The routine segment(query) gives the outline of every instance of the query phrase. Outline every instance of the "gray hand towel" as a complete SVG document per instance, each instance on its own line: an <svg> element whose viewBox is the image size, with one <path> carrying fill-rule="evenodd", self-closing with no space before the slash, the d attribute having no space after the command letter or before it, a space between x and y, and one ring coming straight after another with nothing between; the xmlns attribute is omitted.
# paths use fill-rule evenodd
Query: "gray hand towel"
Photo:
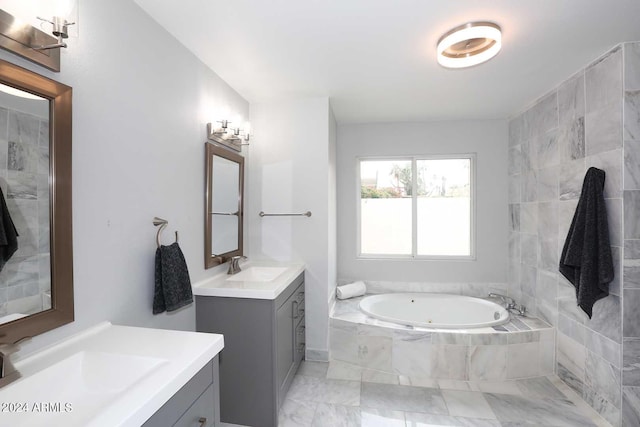
<svg viewBox="0 0 640 427"><path fill-rule="evenodd" d="M581 195L563 249L560 261L559 270L576 288L577 303L588 316L592 318L592 307L596 301L609 295L608 287L614 276L606 209L603 193L605 178L605 172L592 166L587 172L584 179Z"/></svg>
<svg viewBox="0 0 640 427"><path fill-rule="evenodd" d="M18 249L18 242L17 238L19 235L8 210L2 189L0 189L0 272L6 263Z"/></svg>
<svg viewBox="0 0 640 427"><path fill-rule="evenodd" d="M193 298L189 274L184 256L177 242L167 246L162 245L156 250L155 263L155 285L153 307L153 314L158 314L166 311L170 312L176 310L193 302Z"/></svg>

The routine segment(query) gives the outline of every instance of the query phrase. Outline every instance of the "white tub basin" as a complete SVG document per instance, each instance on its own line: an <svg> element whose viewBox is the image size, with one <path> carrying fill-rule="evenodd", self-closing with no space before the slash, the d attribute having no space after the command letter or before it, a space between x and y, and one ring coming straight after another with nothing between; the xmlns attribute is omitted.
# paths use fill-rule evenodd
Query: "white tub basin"
<svg viewBox="0 0 640 427"><path fill-rule="evenodd" d="M267 267L251 266L240 272L230 276L225 280L230 281L257 282L269 282L275 279L288 269L285 267Z"/></svg>
<svg viewBox="0 0 640 427"><path fill-rule="evenodd" d="M23 378L11 385L9 396L12 402L24 402L28 407L23 409L30 414L20 414L17 425L57 425L54 420L58 418L64 423L66 413L73 416L74 425L83 424L88 425L92 417L118 398L142 379L168 361L157 358L96 351L82 351L72 355L33 375ZM46 404L48 411L35 405Z"/></svg>

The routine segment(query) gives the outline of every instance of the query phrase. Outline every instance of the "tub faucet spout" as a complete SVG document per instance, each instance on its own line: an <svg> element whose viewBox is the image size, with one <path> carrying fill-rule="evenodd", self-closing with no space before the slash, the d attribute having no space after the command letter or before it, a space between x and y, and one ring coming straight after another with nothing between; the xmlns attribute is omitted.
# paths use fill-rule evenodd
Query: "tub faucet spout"
<svg viewBox="0 0 640 427"><path fill-rule="evenodd" d="M501 299L504 304L506 309L510 312L514 312L521 316L526 316L526 307L523 305L515 303L517 302L513 298L503 295L495 293L489 293L488 298L497 298Z"/></svg>
<svg viewBox="0 0 640 427"><path fill-rule="evenodd" d="M504 304L506 309L509 310L516 307L516 303L514 299L510 297L503 295L495 293L489 293L488 297L491 298L497 298L501 299Z"/></svg>

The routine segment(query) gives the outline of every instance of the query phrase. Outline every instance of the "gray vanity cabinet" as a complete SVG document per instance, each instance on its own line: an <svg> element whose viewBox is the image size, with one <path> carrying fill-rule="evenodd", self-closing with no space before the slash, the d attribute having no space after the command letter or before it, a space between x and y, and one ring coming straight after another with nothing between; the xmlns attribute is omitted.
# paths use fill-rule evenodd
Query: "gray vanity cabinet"
<svg viewBox="0 0 640 427"><path fill-rule="evenodd" d="M304 306L304 273L301 273L275 300L208 296L196 296L196 331L224 334L225 346L220 355L220 418L222 422L247 426L264 427L277 426L278 412L304 354Z"/></svg>
<svg viewBox="0 0 640 427"><path fill-rule="evenodd" d="M219 415L219 388L218 355L208 363L149 419L144 423L142 427L216 427L220 426Z"/></svg>

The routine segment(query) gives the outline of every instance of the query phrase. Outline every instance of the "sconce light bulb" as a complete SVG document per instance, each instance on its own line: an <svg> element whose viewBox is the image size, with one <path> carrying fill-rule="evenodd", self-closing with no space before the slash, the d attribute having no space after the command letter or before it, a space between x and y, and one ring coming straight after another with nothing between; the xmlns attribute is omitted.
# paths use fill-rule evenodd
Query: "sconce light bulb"
<svg viewBox="0 0 640 427"><path fill-rule="evenodd" d="M228 121L226 120L221 120L217 122L221 124L221 129L225 131L225 133L228 126Z"/></svg>
<svg viewBox="0 0 640 427"><path fill-rule="evenodd" d="M55 0L51 2L52 12L52 16L56 17L65 18L69 17L73 9L75 4L75 0Z"/></svg>

